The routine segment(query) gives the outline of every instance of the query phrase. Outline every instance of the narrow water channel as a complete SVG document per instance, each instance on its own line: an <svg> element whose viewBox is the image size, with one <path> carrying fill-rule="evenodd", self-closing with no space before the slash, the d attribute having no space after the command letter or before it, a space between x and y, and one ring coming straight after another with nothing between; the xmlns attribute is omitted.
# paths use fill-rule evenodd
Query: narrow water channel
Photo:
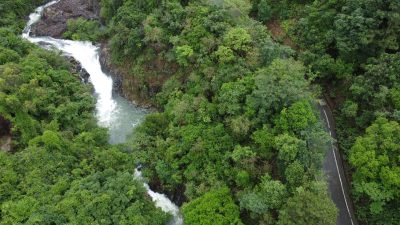
<svg viewBox="0 0 400 225"><path fill-rule="evenodd" d="M61 0L56 0L39 7L29 16L29 20L23 32L22 37L33 43L37 44L42 47L47 48L60 50L64 55L72 57L81 64L81 65L90 75L89 81L93 84L95 92L96 102L96 117L100 126L108 128L109 132L109 142L112 144L125 143L126 137L132 133L134 127L140 123L146 114L146 110L136 107L125 99L113 93L113 79L102 70L99 58L99 47L90 42L66 40L49 37L34 37L30 36L31 26L40 20L43 10L48 7L59 2ZM184 224L179 212L179 208L175 205L164 195L153 191L149 187L145 182L144 186L157 207L173 215L173 220L168 224L179 225ZM134 178L142 181L141 171L135 170Z"/></svg>

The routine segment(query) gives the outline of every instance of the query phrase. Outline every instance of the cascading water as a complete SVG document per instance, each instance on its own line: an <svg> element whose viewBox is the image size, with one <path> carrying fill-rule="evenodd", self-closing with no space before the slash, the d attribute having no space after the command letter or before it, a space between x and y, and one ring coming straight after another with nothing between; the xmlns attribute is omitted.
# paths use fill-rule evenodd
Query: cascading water
<svg viewBox="0 0 400 225"><path fill-rule="evenodd" d="M95 90L95 95L97 99L96 108L96 115L99 125L109 129L110 138L109 143L116 144L125 142L126 136L130 134L134 126L138 124L143 118L146 112L143 109L137 108L124 99L118 96L113 96L112 91L113 82L111 77L106 75L102 70L99 60L98 47L89 42L65 40L48 37L31 37L30 35L31 26L39 20L44 9L60 1L53 1L43 6L37 8L29 17L30 19L22 35L25 38L31 42L60 50L65 54L71 56L77 60L81 65L90 75L90 81L93 85Z"/></svg>
<svg viewBox="0 0 400 225"><path fill-rule="evenodd" d="M96 108L96 115L99 125L108 128L110 136L109 143L114 144L125 142L126 138L132 131L134 126L138 124L143 118L146 112L145 110L135 107L122 97L118 96L114 96L112 91L113 83L112 78L104 73L101 68L98 51L98 47L89 42L66 40L49 37L30 37L31 26L40 20L43 10L48 7L59 2L60 0L50 2L43 6L38 7L34 13L30 14L28 23L23 32L22 37L33 43L39 44L41 46L47 48L55 48L61 51L66 55L71 56L80 63L82 67L89 73L90 77L89 81L93 84L95 91L95 95L97 99ZM170 201L165 195L154 192L149 188L148 184L144 183L145 188L157 207L159 207L164 211L173 215L174 217L170 224L179 225L183 224L183 220L179 213L179 208ZM142 180L140 171L135 170L134 179Z"/></svg>
<svg viewBox="0 0 400 225"><path fill-rule="evenodd" d="M179 211L179 207L174 204L163 194L162 194L152 191L147 183L143 182L144 187L146 188L147 192L153 200L155 202L155 206L160 208L165 212L169 213L173 215L173 219L167 224L174 225L182 225L183 223L183 219ZM140 170L136 169L135 170L135 174L134 172L135 179L140 180L142 180L142 174Z"/></svg>

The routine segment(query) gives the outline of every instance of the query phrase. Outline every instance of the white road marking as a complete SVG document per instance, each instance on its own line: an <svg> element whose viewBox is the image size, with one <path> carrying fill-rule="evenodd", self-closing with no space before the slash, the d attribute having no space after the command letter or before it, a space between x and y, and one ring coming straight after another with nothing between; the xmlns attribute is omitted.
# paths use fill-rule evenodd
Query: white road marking
<svg viewBox="0 0 400 225"><path fill-rule="evenodd" d="M330 125L328 117L326 112L324 108L323 107L323 111L325 115L327 123L329 130L331 128Z"/></svg>
<svg viewBox="0 0 400 225"><path fill-rule="evenodd" d="M334 157L337 170L338 174L341 187L342 191L346 206L347 210L349 214L350 220L352 225L354 225L351 215L347 201L345 194L343 185L340 173L335 152L335 146L332 146L332 149Z"/></svg>
<svg viewBox="0 0 400 225"><path fill-rule="evenodd" d="M334 157L336 167L339 178L340 183L342 192L345 202L346 207L350 218L351 224L354 225L351 214L349 208L345 193L342 180L340 173L339 168L335 151L336 147L333 145L332 144L332 149ZM330 136L333 137L332 135L331 128L328 116L327 115L326 110L323 108L322 107L325 116Z"/></svg>

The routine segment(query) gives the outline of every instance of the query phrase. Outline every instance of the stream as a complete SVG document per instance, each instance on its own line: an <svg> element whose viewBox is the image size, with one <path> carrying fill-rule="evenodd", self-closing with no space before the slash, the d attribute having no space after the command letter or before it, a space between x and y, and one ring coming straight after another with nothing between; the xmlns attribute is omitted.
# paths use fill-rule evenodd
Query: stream
<svg viewBox="0 0 400 225"><path fill-rule="evenodd" d="M112 77L106 74L101 68L99 57L99 47L90 42L66 40L49 37L34 37L30 36L31 26L40 20L43 10L48 7L59 2L61 0L56 0L39 7L29 15L29 20L23 32L22 37L33 43L37 44L42 47L48 49L56 49L62 52L64 55L73 57L90 75L89 82L91 82L95 90L94 95L96 98L96 111L95 113L99 126L108 128L109 134L109 143L114 144L124 143L126 139L132 132L134 127L140 123L147 112L143 109L136 107L128 101L117 94L113 94L113 82ZM168 199L165 195L152 191L149 187L147 183L143 182L143 184L156 206L160 208L164 211L173 215L173 219L168 224L179 225L183 224L183 220L179 212L179 208ZM142 182L143 179L140 171L136 168L133 178Z"/></svg>

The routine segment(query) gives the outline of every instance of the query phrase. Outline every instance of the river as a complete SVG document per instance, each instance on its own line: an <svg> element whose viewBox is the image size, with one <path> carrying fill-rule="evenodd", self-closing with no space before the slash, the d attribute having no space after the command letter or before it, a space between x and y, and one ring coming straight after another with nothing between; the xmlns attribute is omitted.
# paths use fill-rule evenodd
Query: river
<svg viewBox="0 0 400 225"><path fill-rule="evenodd" d="M23 32L22 37L33 43L37 44L42 47L48 49L56 49L62 52L64 55L73 57L90 75L89 82L91 82L95 90L94 95L96 98L96 110L95 114L99 125L108 128L109 134L109 143L114 144L124 143L126 139L132 132L134 127L140 123L146 114L146 110L136 107L125 99L113 93L113 82L112 77L106 74L101 68L99 57L99 47L90 42L66 40L49 37L34 37L30 36L31 26L40 20L43 10L48 7L60 1L60 0L50 2L43 6L38 7L29 17L29 20ZM155 203L155 205L164 211L173 215L173 219L169 224L179 225L184 224L179 212L179 208L168 199L165 195L152 191L146 183L143 184L149 195ZM133 178L142 182L141 172L136 169Z"/></svg>

